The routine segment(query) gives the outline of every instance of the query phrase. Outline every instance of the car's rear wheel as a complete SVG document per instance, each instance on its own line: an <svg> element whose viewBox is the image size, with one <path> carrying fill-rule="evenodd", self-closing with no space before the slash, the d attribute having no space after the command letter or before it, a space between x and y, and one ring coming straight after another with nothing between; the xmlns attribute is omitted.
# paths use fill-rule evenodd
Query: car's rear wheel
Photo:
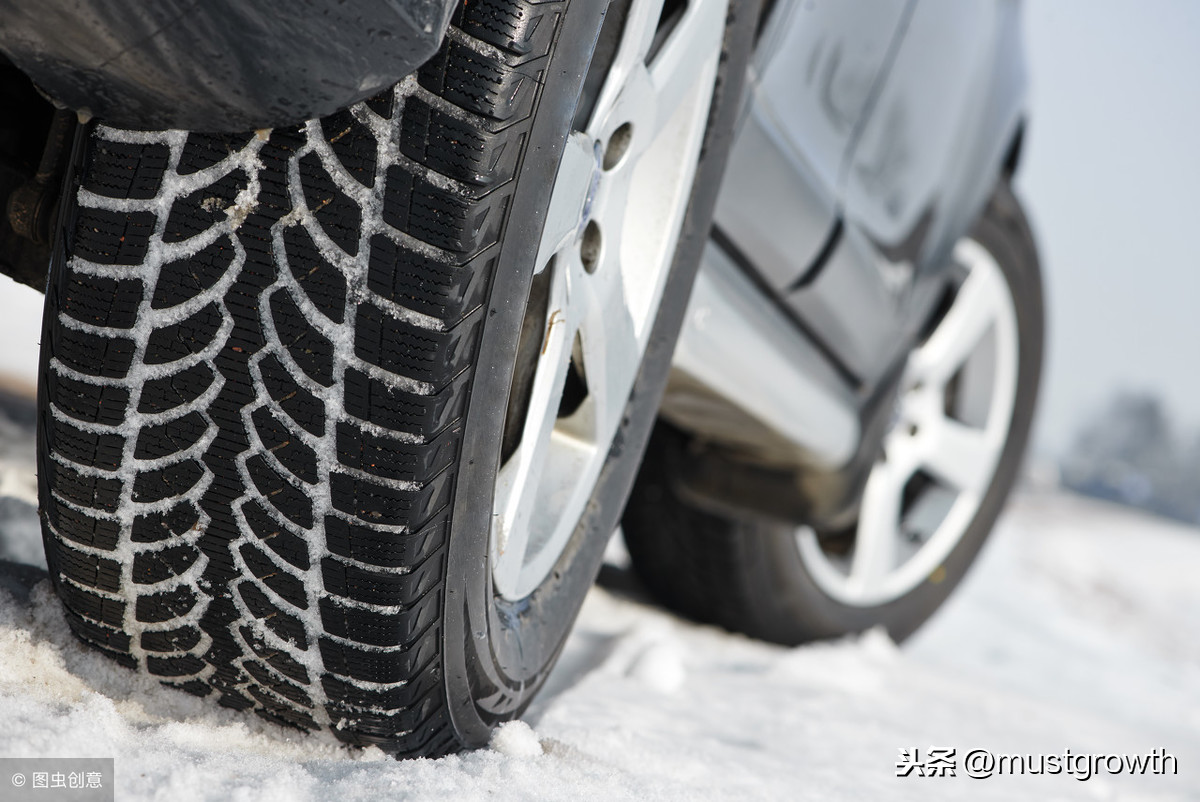
<svg viewBox="0 0 1200 802"><path fill-rule="evenodd" d="M654 437L623 520L623 527L634 566L652 592L666 604L690 616L778 642L791 643L840 635L882 624L896 640L907 636L932 614L966 572L991 529L1014 482L1028 436L1039 381L1043 333L1041 280L1033 240L1016 198L1002 182L972 233L954 251L957 281L925 339L913 348L901 379L890 426L866 481L855 524L840 532L820 532L763 518L721 516L691 505L679 491L680 461L687 459L688 436L662 425Z"/></svg>
<svg viewBox="0 0 1200 802"><path fill-rule="evenodd" d="M522 712L548 673L595 573L648 432L723 161L755 20L753 3L700 0L663 15L661 0L632 0L588 63L606 9L593 0L486 0L460 6L439 55L394 90L325 119L241 136L93 128L78 152L75 195L57 246L44 320L39 478L47 561L75 634L120 661L191 692L303 729L327 727L350 744L377 744L398 755L431 755L486 742L492 725Z"/></svg>

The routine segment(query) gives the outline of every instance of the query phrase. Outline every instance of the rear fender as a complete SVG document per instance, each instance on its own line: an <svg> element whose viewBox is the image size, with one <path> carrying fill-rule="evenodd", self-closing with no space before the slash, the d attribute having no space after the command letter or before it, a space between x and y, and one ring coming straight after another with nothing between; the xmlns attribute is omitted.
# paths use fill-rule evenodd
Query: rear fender
<svg viewBox="0 0 1200 802"><path fill-rule="evenodd" d="M0 49L58 104L121 127L237 132L290 124L327 114L380 92L428 60L440 45L456 0L157 0L148 3L125 0L0 0Z"/></svg>

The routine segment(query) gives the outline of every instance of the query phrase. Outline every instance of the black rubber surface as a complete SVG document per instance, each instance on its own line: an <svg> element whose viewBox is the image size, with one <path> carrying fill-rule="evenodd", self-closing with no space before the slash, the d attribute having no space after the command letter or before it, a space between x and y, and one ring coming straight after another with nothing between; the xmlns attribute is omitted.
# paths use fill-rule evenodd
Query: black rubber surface
<svg viewBox="0 0 1200 802"><path fill-rule="evenodd" d="M327 727L348 744L377 744L396 755L438 755L467 743L450 721L443 669L446 551L467 409L495 270L566 2L491 1L459 7L443 48L418 74L378 97L304 126L238 136L92 129L78 167L79 191L47 291L39 454L44 531L50 571L77 636L118 660L195 694L301 729ZM554 167L558 145L538 157ZM505 312L519 323L520 307Z"/></svg>
<svg viewBox="0 0 1200 802"><path fill-rule="evenodd" d="M0 50L35 81L41 90L64 106L129 128L240 131L284 125L327 114L378 93L418 67L436 52L455 3L451 0L261 0L251 3L234 0L167 0L129 4L100 0L43 0L37 4L0 0Z"/></svg>

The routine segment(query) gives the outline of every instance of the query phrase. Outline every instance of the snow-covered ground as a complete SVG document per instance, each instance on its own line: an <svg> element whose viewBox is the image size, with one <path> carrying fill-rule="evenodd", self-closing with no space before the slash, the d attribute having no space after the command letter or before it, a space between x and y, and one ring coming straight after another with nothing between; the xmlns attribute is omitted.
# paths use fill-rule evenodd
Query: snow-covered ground
<svg viewBox="0 0 1200 802"><path fill-rule="evenodd" d="M876 631L844 642L783 649L680 621L622 589L622 575L592 593L549 685L522 722L504 726L489 749L435 761L393 762L377 750L347 751L329 737L305 737L164 688L82 648L71 638L43 572L19 565L41 559L36 522L28 499L32 440L0 422L0 491L16 494L0 504L0 627L0 756L116 757L117 799L312 800L455 799L1068 799L1175 800L1200 798L1200 533L1090 502L1051 494L1025 494L1012 505L972 576L931 624L901 648ZM999 754L1143 754L1164 749L1177 759L1177 776L1096 776L1084 782L1068 775L967 778L962 760L975 748ZM956 777L895 777L900 748L956 748Z"/></svg>

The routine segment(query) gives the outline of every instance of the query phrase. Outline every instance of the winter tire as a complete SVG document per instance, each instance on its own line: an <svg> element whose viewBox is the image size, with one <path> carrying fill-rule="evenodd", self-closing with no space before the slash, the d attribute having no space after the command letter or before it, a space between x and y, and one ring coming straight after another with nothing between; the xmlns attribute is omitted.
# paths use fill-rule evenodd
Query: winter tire
<svg viewBox="0 0 1200 802"><path fill-rule="evenodd" d="M74 200L62 224L45 307L40 398L39 488L48 565L74 633L118 661L192 693L301 729L329 728L346 743L379 746L396 755L436 755L485 743L494 724L520 714L544 681L597 570L651 426L724 161L756 18L756 4L708 0L676 5L640 0L608 9L595 0L483 0L459 6L439 54L392 90L319 121L242 136L90 127L76 149Z"/></svg>
<svg viewBox="0 0 1200 802"><path fill-rule="evenodd" d="M786 645L884 626L897 641L906 637L931 615L963 577L991 529L1014 482L1028 436L1039 381L1043 333L1041 279L1032 236L1019 205L1006 183L1001 183L972 233L956 249L960 278L952 298L923 341L910 354L895 406L894 420L866 483L856 525L842 533L821 533L762 518L727 518L688 504L676 481L690 446L686 434L662 424L655 433L622 521L634 568L657 599L685 615Z"/></svg>

